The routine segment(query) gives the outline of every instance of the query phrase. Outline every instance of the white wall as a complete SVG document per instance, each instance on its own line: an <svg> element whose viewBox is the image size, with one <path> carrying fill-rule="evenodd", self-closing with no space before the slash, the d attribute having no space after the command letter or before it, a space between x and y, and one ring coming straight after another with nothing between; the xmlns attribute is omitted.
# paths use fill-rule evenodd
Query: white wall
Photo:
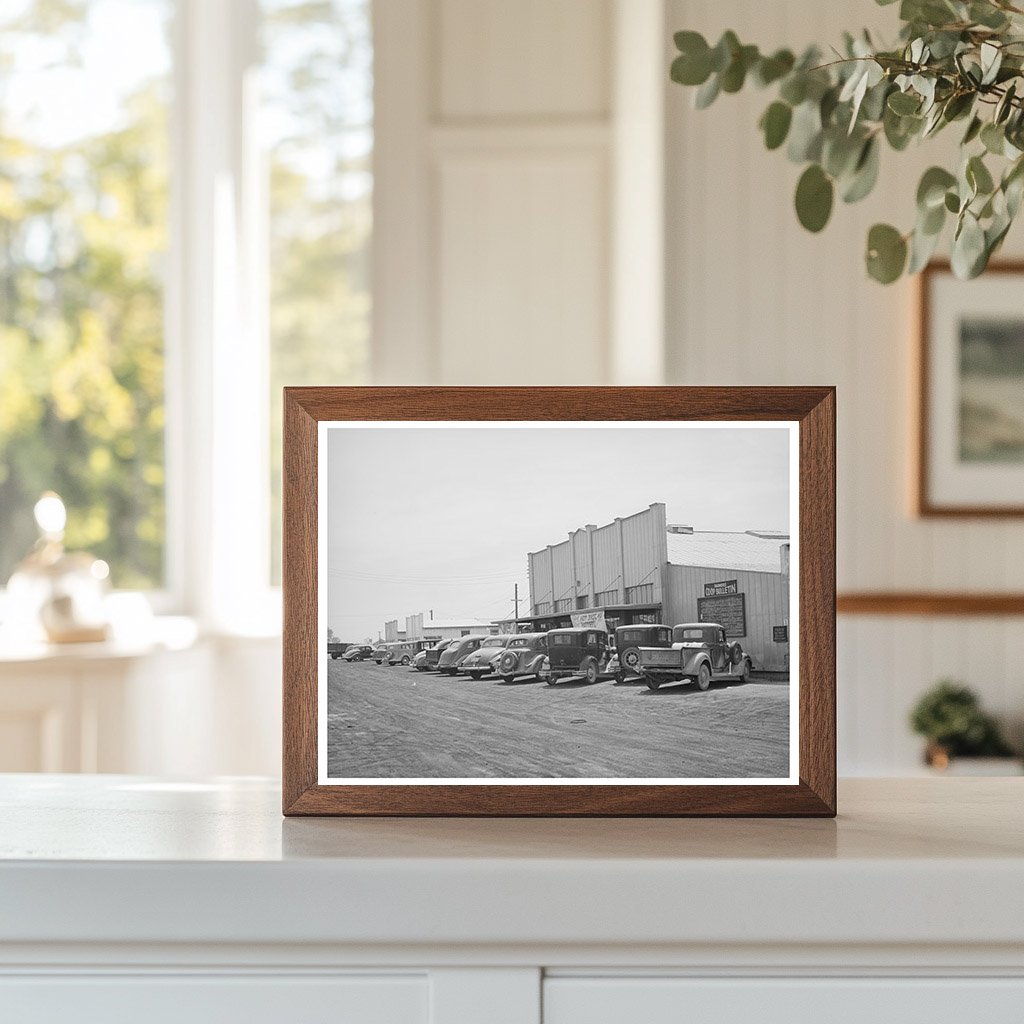
<svg viewBox="0 0 1024 1024"><path fill-rule="evenodd" d="M758 89L719 98L708 111L693 111L691 90L667 86L667 373L670 384L835 384L839 391L839 589L844 590L1020 590L1024 558L1024 525L1019 521L920 521L909 514L913 284L907 281L885 289L866 278L861 260L868 226L882 219L910 228L917 180L924 167L943 158L954 138L936 140L904 154L884 153L879 191L857 206L839 205L824 233L812 237L797 224L790 197L801 169L763 148L755 123L771 97ZM846 774L894 774L915 768L921 744L906 729L907 712L921 691L943 675L962 678L977 689L991 709L1007 717L1018 739L1024 730L1024 621L1019 619L840 618L839 715L840 771ZM725 27L764 47L836 41L844 27L887 26L877 38L894 38L895 8L878 9L868 0L776 0L770 4L749 0L668 0L668 29L693 28L716 40ZM1024 252L1020 230L1008 239L1007 255Z"/></svg>

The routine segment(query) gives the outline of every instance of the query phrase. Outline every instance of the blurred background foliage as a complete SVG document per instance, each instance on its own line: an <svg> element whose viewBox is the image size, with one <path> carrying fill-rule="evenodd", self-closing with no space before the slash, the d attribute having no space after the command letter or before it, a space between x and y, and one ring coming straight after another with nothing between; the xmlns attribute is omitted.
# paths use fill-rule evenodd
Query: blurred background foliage
<svg viewBox="0 0 1024 1024"><path fill-rule="evenodd" d="M30 508L43 490L56 489L69 507L68 547L88 549L109 562L115 587L157 588L164 583L165 537L164 275L168 252L173 0L10 0L0 11L0 585L35 540ZM263 48L261 130L267 162L269 293L252 299L269 304L269 353L254 352L254 358L268 357L271 521L266 556L276 580L280 546L280 390L285 384L358 383L366 378L370 311L369 246L371 229L372 71L369 0L263 0L261 30ZM127 55L120 41L130 34L139 53ZM83 108L83 93L97 100Z"/></svg>

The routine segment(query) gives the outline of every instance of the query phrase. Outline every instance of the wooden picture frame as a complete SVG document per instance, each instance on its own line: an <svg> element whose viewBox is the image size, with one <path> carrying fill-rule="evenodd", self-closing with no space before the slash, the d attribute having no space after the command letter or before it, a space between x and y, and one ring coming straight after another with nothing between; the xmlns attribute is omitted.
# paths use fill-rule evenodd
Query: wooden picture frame
<svg viewBox="0 0 1024 1024"><path fill-rule="evenodd" d="M1020 276L1017 287L1024 283L1024 261L1005 261L991 262L982 278L961 283L953 277L949 261L933 261L921 272L917 284L917 326L915 375L917 398L914 441L913 510L920 518L1008 518L1024 516L1024 500L994 501L979 500L979 486L971 486L970 473L976 469L984 473L985 466L969 467L963 474L963 490L971 492L960 498L937 493L937 465L942 466L942 478L953 477L953 471L945 467L952 457L938 455L936 450L950 449L950 443L939 444L935 438L949 435L949 429L939 429L936 422L943 418L935 397L937 387L946 392L952 388L949 368L944 373L935 349L936 333L944 322L947 310L939 309L937 286L954 287L962 292L960 312L971 309L966 296L976 296L977 310L983 309L989 290L1003 285L1008 276ZM1007 301L1012 305L1019 300L1007 290ZM941 489L948 492L951 485L943 480ZM977 483L983 487L986 477L980 476ZM957 306L957 299L942 304ZM941 360L942 366L950 362L949 358ZM954 415L947 408L945 418Z"/></svg>
<svg viewBox="0 0 1024 1024"><path fill-rule="evenodd" d="M284 389L283 603L284 607L283 708L283 811L286 815L513 816L832 816L836 815L835 632L835 390L829 387L484 388L480 387L308 387ZM797 745L790 740L795 770L786 784L636 785L582 784L550 778L546 784L404 784L322 784L319 770L318 667L322 656L318 614L319 544L318 492L321 424L352 425L346 421L398 424L440 421L481 423L615 425L633 422L655 425L790 424L800 470L793 498L798 508L798 559L794 564L799 596L796 648L798 655Z"/></svg>

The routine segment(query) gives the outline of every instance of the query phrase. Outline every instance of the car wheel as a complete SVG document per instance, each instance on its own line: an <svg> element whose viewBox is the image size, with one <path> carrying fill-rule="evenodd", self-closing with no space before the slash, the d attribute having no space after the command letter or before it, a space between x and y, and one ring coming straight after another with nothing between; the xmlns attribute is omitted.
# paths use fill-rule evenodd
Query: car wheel
<svg viewBox="0 0 1024 1024"><path fill-rule="evenodd" d="M552 686L556 685L557 679L553 675L549 674L546 678L547 685Z"/></svg>
<svg viewBox="0 0 1024 1024"><path fill-rule="evenodd" d="M750 680L751 664L748 658L743 660L740 675L740 679L742 683L749 683Z"/></svg>
<svg viewBox="0 0 1024 1024"><path fill-rule="evenodd" d="M478 680L482 677L484 673L477 671L471 671L469 674L473 680Z"/></svg>
<svg viewBox="0 0 1024 1024"><path fill-rule="evenodd" d="M586 664L584 670L584 678L589 685L597 682L599 674L597 662L590 658Z"/></svg>
<svg viewBox="0 0 1024 1024"><path fill-rule="evenodd" d="M698 688L702 691L708 690L711 682L711 672L710 667L706 661L700 665L696 681Z"/></svg>
<svg viewBox="0 0 1024 1024"><path fill-rule="evenodd" d="M657 691L661 685L660 681L649 677L646 679L646 683L649 689L653 691Z"/></svg>
<svg viewBox="0 0 1024 1024"><path fill-rule="evenodd" d="M626 680L626 676L624 672L620 671L615 674L616 683L623 684Z"/></svg>
<svg viewBox="0 0 1024 1024"><path fill-rule="evenodd" d="M503 675L500 677L503 683L510 683L514 681L514 675Z"/></svg>

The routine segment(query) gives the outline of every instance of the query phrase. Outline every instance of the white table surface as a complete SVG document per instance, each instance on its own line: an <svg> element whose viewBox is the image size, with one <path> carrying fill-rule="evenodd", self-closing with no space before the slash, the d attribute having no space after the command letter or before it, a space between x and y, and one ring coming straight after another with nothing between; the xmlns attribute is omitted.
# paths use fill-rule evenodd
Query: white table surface
<svg viewBox="0 0 1024 1024"><path fill-rule="evenodd" d="M185 942L302 942L479 947L483 944L910 943L1021 945L1024 935L1024 779L849 780L840 784L838 820L283 819L276 783L241 779L180 782L126 776L0 776L0 942Z"/></svg>

